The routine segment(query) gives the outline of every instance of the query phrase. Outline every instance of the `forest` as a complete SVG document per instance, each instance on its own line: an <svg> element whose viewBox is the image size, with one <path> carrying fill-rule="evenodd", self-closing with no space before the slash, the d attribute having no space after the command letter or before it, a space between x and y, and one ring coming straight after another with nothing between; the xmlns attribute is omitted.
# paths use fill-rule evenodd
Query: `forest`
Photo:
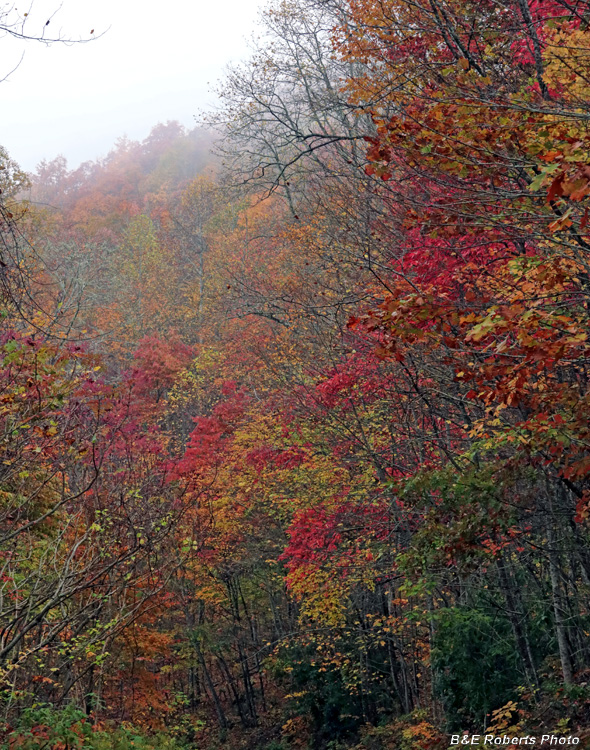
<svg viewBox="0 0 590 750"><path fill-rule="evenodd" d="M24 172L1 144L0 170L0 750L444 750L454 735L535 738L537 746L590 742L590 0L272 0L250 60L233 66L219 85L220 106L190 130L173 121L156 125L144 141L118 140L107 156L70 170L64 157L42 162L33 175Z"/></svg>

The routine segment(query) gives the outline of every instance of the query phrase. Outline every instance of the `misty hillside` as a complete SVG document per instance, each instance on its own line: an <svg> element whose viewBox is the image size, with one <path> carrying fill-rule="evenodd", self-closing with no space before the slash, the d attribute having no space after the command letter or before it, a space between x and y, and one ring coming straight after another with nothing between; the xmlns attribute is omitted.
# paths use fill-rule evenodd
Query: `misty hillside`
<svg viewBox="0 0 590 750"><path fill-rule="evenodd" d="M589 111L590 3L585 0L293 0L269 5L249 60L231 66L219 86L219 102L191 130L171 117L139 141L121 137L104 157L69 167L66 156L44 159L33 174L21 168L6 141L0 155L0 750L440 750L461 746L590 747L590 344ZM18 8L0 7L0 28L19 43L51 41L45 28L26 39Z"/></svg>

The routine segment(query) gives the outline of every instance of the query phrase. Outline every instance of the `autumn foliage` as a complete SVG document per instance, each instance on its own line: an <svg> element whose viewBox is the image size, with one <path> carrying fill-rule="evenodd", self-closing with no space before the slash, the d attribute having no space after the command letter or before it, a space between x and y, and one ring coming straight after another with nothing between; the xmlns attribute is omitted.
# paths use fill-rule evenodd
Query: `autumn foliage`
<svg viewBox="0 0 590 750"><path fill-rule="evenodd" d="M40 165L28 203L21 198L26 179L8 159L0 228L2 316L0 326L0 691L3 747L182 747L431 749L448 747L448 733L571 734L587 742L590 725L590 570L589 203L590 3L582 0L295 0L270 7L263 40L250 63L234 68L221 88L223 110L190 134L174 123L158 126L143 143L119 142L105 160L70 171L62 159Z"/></svg>

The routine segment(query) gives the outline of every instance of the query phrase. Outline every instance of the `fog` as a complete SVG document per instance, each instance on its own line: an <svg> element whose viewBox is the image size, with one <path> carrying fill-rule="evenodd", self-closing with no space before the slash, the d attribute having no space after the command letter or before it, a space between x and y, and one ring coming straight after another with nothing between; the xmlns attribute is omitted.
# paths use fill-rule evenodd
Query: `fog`
<svg viewBox="0 0 590 750"><path fill-rule="evenodd" d="M37 35L42 29L48 37L92 40L76 44L27 42L8 36L3 37L0 58L1 89L3 108L0 130L0 142L26 170L33 170L39 161L63 154L72 168L82 161L99 157L107 152L118 137L125 135L132 139L143 139L157 122L176 120L191 128L198 112L214 106L216 100L212 87L220 78L226 65L248 55L248 39L253 33L262 0L226 0L222 3L174 0L163 3L150 0L66 0L60 5L54 0L36 0L32 6L16 5L21 15L28 11L26 33Z"/></svg>

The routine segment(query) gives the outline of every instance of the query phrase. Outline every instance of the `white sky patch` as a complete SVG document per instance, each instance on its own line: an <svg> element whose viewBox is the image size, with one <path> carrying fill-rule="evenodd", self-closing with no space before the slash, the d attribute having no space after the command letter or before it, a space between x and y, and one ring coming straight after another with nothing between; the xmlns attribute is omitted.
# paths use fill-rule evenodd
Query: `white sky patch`
<svg viewBox="0 0 590 750"><path fill-rule="evenodd" d="M91 30L102 37L86 44L44 46L36 42L25 43L5 36L0 39L0 78L10 75L0 83L0 142L23 168L33 170L40 160L64 154L71 169L83 161L106 155L118 137L125 135L134 140L143 139L158 122L177 120L189 128L195 125L194 115L216 104L211 87L222 77L225 65L248 57L248 40L254 32L261 0L88 0L65 0L46 28L47 36L89 37ZM58 0L34 0L28 20L30 33L36 33L59 6ZM29 9L27 2L15 6L24 13ZM19 67L10 74L24 50L24 57Z"/></svg>

